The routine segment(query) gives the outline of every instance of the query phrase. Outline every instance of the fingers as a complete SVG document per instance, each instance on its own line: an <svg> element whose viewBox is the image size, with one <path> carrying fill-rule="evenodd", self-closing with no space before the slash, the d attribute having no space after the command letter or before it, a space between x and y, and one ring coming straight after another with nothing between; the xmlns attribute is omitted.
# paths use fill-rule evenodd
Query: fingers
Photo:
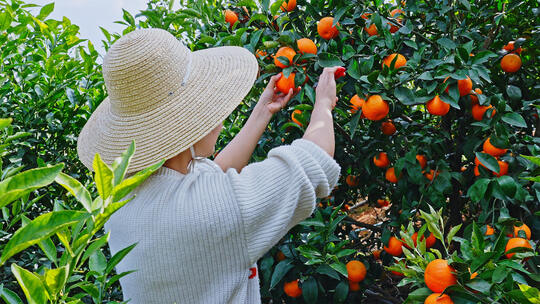
<svg viewBox="0 0 540 304"><path fill-rule="evenodd" d="M268 84L266 88L268 89L273 88L275 88L275 85L277 81L281 78L281 73L279 73L271 77Z"/></svg>
<svg viewBox="0 0 540 304"><path fill-rule="evenodd" d="M323 74L334 75L335 72L340 68L342 67L336 66L333 67L329 67L325 68L324 67Z"/></svg>
<svg viewBox="0 0 540 304"><path fill-rule="evenodd" d="M281 106L281 108L284 108L288 102L289 102L293 95L294 93L295 95L295 90L294 90L291 88L288 93L288 94L284 96L280 102Z"/></svg>

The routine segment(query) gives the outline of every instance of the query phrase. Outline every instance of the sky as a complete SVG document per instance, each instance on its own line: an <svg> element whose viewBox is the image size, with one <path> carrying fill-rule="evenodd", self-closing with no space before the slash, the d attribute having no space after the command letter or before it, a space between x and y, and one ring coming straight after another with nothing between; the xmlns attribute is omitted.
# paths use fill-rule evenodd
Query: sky
<svg viewBox="0 0 540 304"><path fill-rule="evenodd" d="M100 26L106 29L110 32L119 32L126 27L113 22L115 21L122 20L122 8L126 9L134 16L141 10L146 8L147 0L46 0L26 0L27 3L37 4L41 6L53 2L55 3L55 10L47 17L59 20L64 16L68 17L72 22L80 27L80 38L85 39L89 39L94 45L100 54L104 55L104 51L101 40L105 38L98 26ZM179 1L175 1L174 9L179 7ZM35 8L36 14L40 8Z"/></svg>

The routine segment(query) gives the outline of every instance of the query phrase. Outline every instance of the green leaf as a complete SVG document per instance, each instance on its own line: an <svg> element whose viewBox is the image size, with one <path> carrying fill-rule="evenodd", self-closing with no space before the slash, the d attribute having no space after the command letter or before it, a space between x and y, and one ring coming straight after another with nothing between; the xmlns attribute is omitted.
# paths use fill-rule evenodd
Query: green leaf
<svg viewBox="0 0 540 304"><path fill-rule="evenodd" d="M129 25L134 26L135 26L135 22L134 18L129 12L124 9L122 9L123 13L123 18Z"/></svg>
<svg viewBox="0 0 540 304"><path fill-rule="evenodd" d="M515 196L518 185L512 177L508 176L505 175L498 178L497 181L499 185L503 191L508 197L512 198Z"/></svg>
<svg viewBox="0 0 540 304"><path fill-rule="evenodd" d="M53 241L49 238L39 242L38 245L42 250L45 254L49 260L56 264L57 260L57 250L55 245Z"/></svg>
<svg viewBox="0 0 540 304"><path fill-rule="evenodd" d="M403 104L406 105L411 105L416 103L414 93L409 89L405 87L401 86L395 89L394 92L395 97Z"/></svg>
<svg viewBox="0 0 540 304"><path fill-rule="evenodd" d="M447 38L441 38L437 40L437 43L443 47L448 49L451 50L455 49L456 48L456 44L451 40Z"/></svg>
<svg viewBox="0 0 540 304"><path fill-rule="evenodd" d="M134 153L135 149L135 141L133 140L127 150L122 153L120 157L116 158L111 166L114 174L113 185L114 186L118 185L124 178L128 168L131 159Z"/></svg>
<svg viewBox="0 0 540 304"><path fill-rule="evenodd" d="M64 266L54 269L46 269L44 275L44 281L49 292L53 297L53 298L63 289L67 279L68 272L66 266Z"/></svg>
<svg viewBox="0 0 540 304"><path fill-rule="evenodd" d="M349 276L348 275L347 272L346 265L340 262L336 262L329 265L332 268L345 277Z"/></svg>
<svg viewBox="0 0 540 304"><path fill-rule="evenodd" d="M420 288L413 291L408 294L407 300L416 301L418 302L419 301L423 302L427 297L433 293L432 291L427 288L423 287L424 288Z"/></svg>
<svg viewBox="0 0 540 304"><path fill-rule="evenodd" d="M110 233L108 231L106 234L90 243L90 244L86 249L80 261L81 265L82 264L96 251L108 243Z"/></svg>
<svg viewBox="0 0 540 304"><path fill-rule="evenodd" d="M527 125L523 117L518 113L514 112L510 112L503 115L501 119L505 122L511 125L519 127L525 128L528 126Z"/></svg>
<svg viewBox="0 0 540 304"><path fill-rule="evenodd" d="M23 302L17 294L17 293L14 292L10 290L5 287L2 287L2 285L0 285L0 299L4 300L6 303L7 304L24 304Z"/></svg>
<svg viewBox="0 0 540 304"><path fill-rule="evenodd" d="M136 243L135 243L119 251L108 261L107 266L105 270L105 274L109 274L120 261L138 244Z"/></svg>
<svg viewBox="0 0 540 304"><path fill-rule="evenodd" d="M540 166L540 156L533 156L523 155L519 155L522 157L530 161L535 164L535 165Z"/></svg>
<svg viewBox="0 0 540 304"><path fill-rule="evenodd" d="M491 285L490 283L484 280L480 279L476 279L466 284L466 286L474 290L479 291L483 293L486 293L490 291Z"/></svg>
<svg viewBox="0 0 540 304"><path fill-rule="evenodd" d="M348 283L344 281L342 281L336 286L334 296L334 303L342 303L346 300L348 295L349 289Z"/></svg>
<svg viewBox="0 0 540 304"><path fill-rule="evenodd" d="M318 55L319 60L318 61L319 65L322 67L344 66L344 64L339 57L333 54L324 52Z"/></svg>
<svg viewBox="0 0 540 304"><path fill-rule="evenodd" d="M310 277L302 283L302 295L304 299L307 303L315 303L317 302L318 294L318 287L316 279L314 277Z"/></svg>
<svg viewBox="0 0 540 304"><path fill-rule="evenodd" d="M4 12L0 12L0 31L4 31L11 27L11 24L13 20L13 18L9 12L5 11Z"/></svg>
<svg viewBox="0 0 540 304"><path fill-rule="evenodd" d="M12 118L0 118L0 130L4 129L9 126L10 126L12 122ZM1 18L1 14L0 16Z"/></svg>
<svg viewBox="0 0 540 304"><path fill-rule="evenodd" d="M82 205L88 212L92 212L91 206L92 204L92 199L90 194L87 189L83 187L83 186L79 181L64 173L60 172L55 179L56 182L61 185L71 193Z"/></svg>
<svg viewBox="0 0 540 304"><path fill-rule="evenodd" d="M138 172L132 176L124 180L119 184L113 188L112 193L113 197L113 201L116 202L123 198L139 185L145 180L152 174L162 166L165 160L159 162Z"/></svg>
<svg viewBox="0 0 540 304"><path fill-rule="evenodd" d="M63 211L55 211L47 213L41 215L25 226L17 230L8 242L4 248L0 260L0 265L4 264L10 257L27 248L51 236L65 227L78 223L78 222L86 219L91 215L85 212L69 210Z"/></svg>
<svg viewBox="0 0 540 304"><path fill-rule="evenodd" d="M16 278L24 293L29 304L39 304L48 303L50 298L41 280L38 276L27 270L13 263L11 266L11 270L13 274Z"/></svg>
<svg viewBox="0 0 540 304"><path fill-rule="evenodd" d="M102 161L100 155L96 154L94 158L93 164L93 168L95 172L94 176L96 187L100 196L105 200L110 196L113 188L113 173L110 167Z"/></svg>
<svg viewBox="0 0 540 304"><path fill-rule="evenodd" d="M270 7L271 15L274 16L276 15L279 9L282 5L283 4L283 0L276 0Z"/></svg>
<svg viewBox="0 0 540 304"><path fill-rule="evenodd" d="M362 75L361 71L360 70L360 65L357 60L353 60L355 59L351 60L349 65L347 69L347 72L349 76L357 80L359 80Z"/></svg>
<svg viewBox="0 0 540 304"><path fill-rule="evenodd" d="M452 228L449 232L447 236L447 244L450 245L450 242L451 244L453 238L460 229L462 225L463 224L460 224Z"/></svg>
<svg viewBox="0 0 540 304"><path fill-rule="evenodd" d="M510 85L508 85L506 89L506 92L510 99L515 100L520 100L522 97L522 93L520 88L516 86Z"/></svg>
<svg viewBox="0 0 540 304"><path fill-rule="evenodd" d="M37 18L41 20L45 20L46 17L50 15L50 14L54 9L55 3L53 2L54 3L50 3L42 7L37 17Z"/></svg>
<svg viewBox="0 0 540 304"><path fill-rule="evenodd" d="M107 266L107 260L105 256L101 250L97 250L89 257L88 264L90 271L94 271L101 275L103 275L105 270Z"/></svg>
<svg viewBox="0 0 540 304"><path fill-rule="evenodd" d="M523 284L518 284L519 287L525 297L532 303L536 304L540 304L540 291L536 288Z"/></svg>
<svg viewBox="0 0 540 304"><path fill-rule="evenodd" d="M287 259L278 263L274 269L274 271L272 275L270 285L270 289L273 289L282 279L287 273L288 271L294 267L292 264L292 260L288 259Z"/></svg>
<svg viewBox="0 0 540 304"><path fill-rule="evenodd" d="M65 165L61 163L51 167L44 167L28 170L6 179L0 182L0 209L13 201L39 188L44 187L52 183L58 174L59 174Z"/></svg>
<svg viewBox="0 0 540 304"><path fill-rule="evenodd" d="M471 198L471 200L476 202L480 201L483 197L485 193L490 182L490 180L486 178L482 178L478 180L469 188L467 195Z"/></svg>
<svg viewBox="0 0 540 304"><path fill-rule="evenodd" d="M476 157L477 157L481 164L485 166L488 169L497 173L499 173L500 169L500 167L497 161L494 157L486 153L482 152L475 152Z"/></svg>
<svg viewBox="0 0 540 304"><path fill-rule="evenodd" d="M131 200L132 198L129 199L124 201L118 202L113 203L109 205L104 209L103 213L99 214L95 217L94 225L94 229L92 230L92 234L94 234L98 232L103 226L108 219L117 211Z"/></svg>
<svg viewBox="0 0 540 304"><path fill-rule="evenodd" d="M323 264L316 268L318 269L314 270L318 273L326 275L334 279L339 280L340 278L338 273L328 265L327 264Z"/></svg>

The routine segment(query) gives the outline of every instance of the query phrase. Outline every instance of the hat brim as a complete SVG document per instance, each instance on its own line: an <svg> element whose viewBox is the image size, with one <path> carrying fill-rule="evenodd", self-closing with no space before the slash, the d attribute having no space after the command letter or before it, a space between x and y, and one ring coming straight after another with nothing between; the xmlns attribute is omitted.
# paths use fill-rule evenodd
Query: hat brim
<svg viewBox="0 0 540 304"><path fill-rule="evenodd" d="M155 108L141 115L127 117L114 115L111 111L111 101L108 97L97 107L83 128L78 138L77 149L80 161L93 172L92 164L95 154L99 153L102 160L109 165L127 149L134 139L136 148L127 171L129 173L141 170L161 160L171 158L200 140L231 114L252 88L258 72L258 64L254 55L245 48L230 46L224 46L192 52L192 68L182 92L171 92L171 97Z"/></svg>

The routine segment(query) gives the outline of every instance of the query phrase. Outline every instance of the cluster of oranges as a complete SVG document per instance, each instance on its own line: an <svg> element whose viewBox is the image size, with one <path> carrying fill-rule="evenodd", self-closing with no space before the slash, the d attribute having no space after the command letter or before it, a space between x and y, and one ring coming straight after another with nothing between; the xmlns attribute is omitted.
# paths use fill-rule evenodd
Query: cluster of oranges
<svg viewBox="0 0 540 304"><path fill-rule="evenodd" d="M507 73L512 73L516 72L521 68L522 62L520 55L523 49L520 47L516 49L514 45L515 43L514 41L510 41L508 44L503 47L503 51L504 50L510 53L506 54L501 60L500 64L503 71Z"/></svg>
<svg viewBox="0 0 540 304"><path fill-rule="evenodd" d="M506 235L511 238L508 240L505 249L505 253L512 249L519 247L532 248L528 240L530 240L531 236L531 229L524 223L520 226L514 226L513 233ZM513 257L515 253L507 253L506 256L509 260ZM526 238L521 237L519 233L522 230ZM486 233L487 235L487 230Z"/></svg>
<svg viewBox="0 0 540 304"><path fill-rule="evenodd" d="M442 295L441 293L449 286L457 284L457 278L455 274L456 272L454 268L449 265L447 260L441 259L436 259L427 264L424 274L424 279L427 287L434 293L427 297L424 303L426 304L439 303L449 304L453 303L452 299L446 294Z"/></svg>
<svg viewBox="0 0 540 304"><path fill-rule="evenodd" d="M353 291L357 291L361 288L360 287L359 283L361 282L365 279L367 272L365 265L360 261L356 260L350 260L346 265L347 272L348 276L350 290Z"/></svg>

